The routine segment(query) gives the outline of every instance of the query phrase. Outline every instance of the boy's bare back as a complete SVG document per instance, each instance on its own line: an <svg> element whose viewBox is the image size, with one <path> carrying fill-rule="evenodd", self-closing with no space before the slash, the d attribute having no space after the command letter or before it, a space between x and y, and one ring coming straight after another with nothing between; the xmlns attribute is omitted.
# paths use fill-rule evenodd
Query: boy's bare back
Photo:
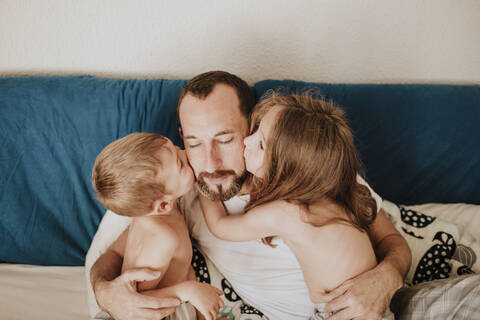
<svg viewBox="0 0 480 320"><path fill-rule="evenodd" d="M161 277L157 280L137 284L139 291L157 288L163 288L174 285L189 279L190 263L192 256L192 249L188 231L183 216L175 206L169 215L159 215L140 217L134 218L129 228L126 242L125 255L122 267L122 272L132 268L147 267L161 271Z"/></svg>

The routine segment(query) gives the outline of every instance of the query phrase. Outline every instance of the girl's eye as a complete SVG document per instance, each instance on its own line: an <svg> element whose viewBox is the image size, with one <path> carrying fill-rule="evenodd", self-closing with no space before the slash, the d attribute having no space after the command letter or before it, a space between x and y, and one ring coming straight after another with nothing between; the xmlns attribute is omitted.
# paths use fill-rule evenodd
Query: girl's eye
<svg viewBox="0 0 480 320"><path fill-rule="evenodd" d="M264 150L263 141L260 140L259 146L261 150Z"/></svg>

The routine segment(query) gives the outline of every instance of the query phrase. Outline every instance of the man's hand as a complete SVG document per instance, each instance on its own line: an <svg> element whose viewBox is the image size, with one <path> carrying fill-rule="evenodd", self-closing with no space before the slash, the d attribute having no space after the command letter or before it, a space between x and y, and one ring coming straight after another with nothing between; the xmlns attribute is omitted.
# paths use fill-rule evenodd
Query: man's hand
<svg viewBox="0 0 480 320"><path fill-rule="evenodd" d="M141 320L161 319L166 316L174 312L176 307L181 302L176 298L160 298L144 295L137 292L136 287L136 282L156 280L161 274L146 268L128 270L116 278L110 281L102 280L96 281L94 289L98 304L102 309L106 311L116 320L126 320L130 319Z"/></svg>
<svg viewBox="0 0 480 320"><path fill-rule="evenodd" d="M392 297L396 290L402 286L403 282L403 278L395 268L387 269L389 267L382 265L378 265L377 267L362 274L352 279L348 280L332 291L324 295L322 301L328 302L324 309L325 313L339 311L327 319L329 320L345 320L349 319L368 320L379 320L388 308Z"/></svg>

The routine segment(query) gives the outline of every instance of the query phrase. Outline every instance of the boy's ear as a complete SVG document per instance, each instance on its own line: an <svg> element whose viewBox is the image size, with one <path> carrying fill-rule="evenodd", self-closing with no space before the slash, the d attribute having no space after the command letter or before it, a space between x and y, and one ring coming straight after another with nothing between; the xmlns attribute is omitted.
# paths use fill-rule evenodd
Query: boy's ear
<svg viewBox="0 0 480 320"><path fill-rule="evenodd" d="M155 200L153 204L153 213L157 215L159 215L167 213L173 208L173 202L172 200L158 199L160 200Z"/></svg>

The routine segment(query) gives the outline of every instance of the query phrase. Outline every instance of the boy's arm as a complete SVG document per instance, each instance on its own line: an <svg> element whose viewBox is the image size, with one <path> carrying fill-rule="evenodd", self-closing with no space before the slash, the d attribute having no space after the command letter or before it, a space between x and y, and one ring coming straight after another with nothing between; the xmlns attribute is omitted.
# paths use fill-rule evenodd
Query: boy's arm
<svg viewBox="0 0 480 320"><path fill-rule="evenodd" d="M187 278L188 280L197 281L196 275L194 270L192 266L190 266L189 271Z"/></svg>
<svg viewBox="0 0 480 320"><path fill-rule="evenodd" d="M380 210L373 224L371 225L369 233L373 243L375 251L379 264L374 268L352 279L345 282L324 297L326 302L330 301L325 308L325 312L329 312L334 310L345 309L329 318L329 320L349 319L353 318L357 319L380 319L383 314L388 308L391 300L394 294L403 284L403 280L411 264L411 252L405 240L388 220L385 216L382 210Z"/></svg>
<svg viewBox="0 0 480 320"><path fill-rule="evenodd" d="M161 276L153 280L143 281L137 283L137 290L140 292L156 288L168 269L171 261L178 247L180 239L175 231L169 226L159 222L157 218L153 217L142 217L131 224L128 237L132 239L126 243L123 271L140 268L149 268L159 272Z"/></svg>
<svg viewBox="0 0 480 320"><path fill-rule="evenodd" d="M154 297L141 294L137 292L135 283L145 281L153 280L160 277L160 273L149 268L133 269L120 274L122 265L127 234L126 232L119 237L95 263L92 267L90 273L90 278L97 302L101 309L107 312L117 320L162 318L172 313L180 302L177 298L171 297Z"/></svg>
<svg viewBox="0 0 480 320"><path fill-rule="evenodd" d="M258 239L265 237L277 235L281 235L280 224L275 223L271 203L256 207L244 214L231 216L227 216L225 208L222 202L218 201L211 201L199 192L199 197L202 210L206 222L209 229L217 238L228 241L246 241ZM280 214L279 210L276 210L276 218Z"/></svg>

